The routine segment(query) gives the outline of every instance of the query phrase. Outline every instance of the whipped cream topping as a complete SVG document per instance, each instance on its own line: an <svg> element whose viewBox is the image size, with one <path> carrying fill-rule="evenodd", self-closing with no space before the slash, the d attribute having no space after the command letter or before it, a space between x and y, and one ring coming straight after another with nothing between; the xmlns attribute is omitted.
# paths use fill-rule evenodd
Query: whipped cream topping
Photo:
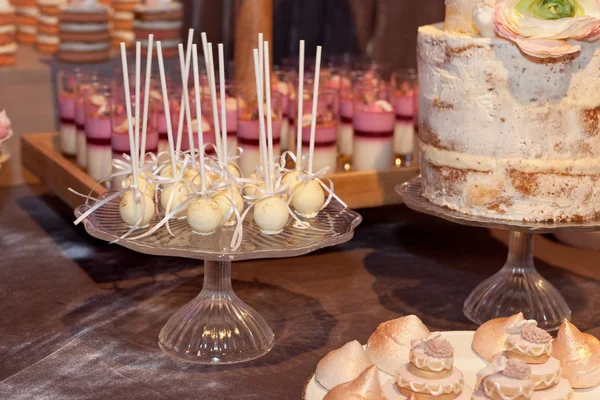
<svg viewBox="0 0 600 400"><path fill-rule="evenodd" d="M15 12L15 8L10 4L8 0L0 0L0 14L4 14L13 13Z"/></svg>
<svg viewBox="0 0 600 400"><path fill-rule="evenodd" d="M153 30L169 30L180 29L182 25L182 21L144 21L136 20L133 25L137 28Z"/></svg>
<svg viewBox="0 0 600 400"><path fill-rule="evenodd" d="M526 363L520 360L510 360L503 355L497 355L484 369L480 370L477 374L476 390L478 390L486 379L492 376L500 374L512 378L520 380L528 380L531 369ZM519 378L520 376L524 376L523 378Z"/></svg>
<svg viewBox="0 0 600 400"><path fill-rule="evenodd" d="M61 50L66 51L80 52L93 51L98 51L107 50L109 47L109 43L94 43L72 42L63 42L59 45Z"/></svg>
<svg viewBox="0 0 600 400"><path fill-rule="evenodd" d="M37 7L17 7L17 13L26 16L33 17L37 17L39 14Z"/></svg>
<svg viewBox="0 0 600 400"><path fill-rule="evenodd" d="M67 32L90 32L105 31L109 29L108 23L87 23L83 24L75 23L65 23L60 25L60 30Z"/></svg>
<svg viewBox="0 0 600 400"><path fill-rule="evenodd" d="M415 339L411 341L411 350L409 356L410 362L420 369L424 369L436 372L440 372L444 370L451 370L453 366L453 352L454 350L448 341L440 337L440 333L433 333L425 339Z"/></svg>
<svg viewBox="0 0 600 400"><path fill-rule="evenodd" d="M3 54L16 53L17 49L17 47L16 43L11 43L6 45L0 46L0 54Z"/></svg>
<svg viewBox="0 0 600 400"><path fill-rule="evenodd" d="M492 38L496 36L495 31L493 16L494 8L496 0L478 0L473 10L473 20L474 24L482 37Z"/></svg>
<svg viewBox="0 0 600 400"><path fill-rule="evenodd" d="M522 328L521 332L521 336L526 340L533 343L540 344L544 344L548 343L552 340L552 336L542 329L536 326L527 325Z"/></svg>
<svg viewBox="0 0 600 400"><path fill-rule="evenodd" d="M57 25L59 22L59 17L57 16L52 16L43 14L39 14L37 18L39 22L48 25Z"/></svg>
<svg viewBox="0 0 600 400"><path fill-rule="evenodd" d="M60 40L58 36L39 34L38 34L36 38L37 43L48 44L59 44Z"/></svg>
<svg viewBox="0 0 600 400"><path fill-rule="evenodd" d="M13 33L15 33L17 28L16 27L15 25L3 25L5 26L0 26L0 34Z"/></svg>

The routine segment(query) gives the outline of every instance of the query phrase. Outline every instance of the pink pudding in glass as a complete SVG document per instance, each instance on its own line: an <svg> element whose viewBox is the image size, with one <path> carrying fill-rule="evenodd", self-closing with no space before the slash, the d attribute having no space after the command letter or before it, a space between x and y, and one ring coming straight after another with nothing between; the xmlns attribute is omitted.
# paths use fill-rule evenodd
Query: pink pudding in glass
<svg viewBox="0 0 600 400"><path fill-rule="evenodd" d="M340 121L338 133L338 143L340 154L345 157L352 157L353 151L353 140L354 136L353 119L353 100L351 96L342 96L340 102Z"/></svg>
<svg viewBox="0 0 600 400"><path fill-rule="evenodd" d="M86 138L84 126L85 120L85 115L83 102L83 98L80 96L75 99L74 105L74 119L76 130L76 161L77 165L83 168L87 167L87 157Z"/></svg>
<svg viewBox="0 0 600 400"><path fill-rule="evenodd" d="M61 150L65 155L73 157L77 155L77 145L75 119L75 106L74 97L72 92L62 92L59 96L59 106L60 128L60 146Z"/></svg>
<svg viewBox="0 0 600 400"><path fill-rule="evenodd" d="M353 118L354 136L353 159L353 168L359 171L391 168L393 164L393 143L395 119L395 114L390 104L384 101L384 108L377 105L380 101L368 105L362 104L359 106L355 106Z"/></svg>
<svg viewBox="0 0 600 400"><path fill-rule="evenodd" d="M396 120L394 132L394 153L398 158L399 156L402 164L409 164L412 160L412 155L414 147L414 92L412 91L405 93L398 93L394 99L394 107L396 116Z"/></svg>
<svg viewBox="0 0 600 400"><path fill-rule="evenodd" d="M328 166L328 173L336 172L337 159L338 155L337 148L338 125L336 121L321 122L318 118L315 130L315 138L313 160L313 171L316 172ZM305 121L302 130L303 155L308 155L310 143L310 121Z"/></svg>
<svg viewBox="0 0 600 400"><path fill-rule="evenodd" d="M238 145L243 149L243 153L237 163L245 177L256 171L256 167L261 164L259 124L259 120L238 119L237 126L237 133ZM277 119L272 121L273 145L273 151L274 157L279 157L280 153L281 120Z"/></svg>
<svg viewBox="0 0 600 400"><path fill-rule="evenodd" d="M85 101L85 131L87 146L87 164L88 174L94 179L99 180L104 178L112 173L112 158L111 135L112 131L111 127L109 98L96 94L87 97ZM92 103L91 97L98 101L102 99L103 103Z"/></svg>

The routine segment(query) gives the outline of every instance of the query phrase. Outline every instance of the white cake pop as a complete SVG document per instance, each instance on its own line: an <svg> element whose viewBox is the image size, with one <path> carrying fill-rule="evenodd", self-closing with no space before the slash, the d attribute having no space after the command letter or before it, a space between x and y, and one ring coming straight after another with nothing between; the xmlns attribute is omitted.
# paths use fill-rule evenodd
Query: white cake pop
<svg viewBox="0 0 600 400"><path fill-rule="evenodd" d="M282 184L288 184L288 191L289 193L293 193L293 192L297 186L302 182L297 179L297 178L303 174L302 171L298 170L294 170L294 171L288 173L284 176L282 180Z"/></svg>
<svg viewBox="0 0 600 400"><path fill-rule="evenodd" d="M156 186L151 184L147 181L147 176L142 173L138 173L138 187L141 191L146 193L153 199ZM133 178L130 174L122 183L122 187L127 188L133 185Z"/></svg>
<svg viewBox="0 0 600 400"><path fill-rule="evenodd" d="M229 171L237 178L241 178L242 176L241 170L240 169L237 165L230 163L229 162L228 167Z"/></svg>
<svg viewBox="0 0 600 400"><path fill-rule="evenodd" d="M296 186L292 196L292 208L301 216L307 218L315 218L325 202L325 197L320 184L315 178L311 180L306 182L303 182Z"/></svg>
<svg viewBox="0 0 600 400"><path fill-rule="evenodd" d="M234 212L232 210L232 201L240 215L243 210L244 206L244 202L242 197L237 187L231 186L213 197L213 200L218 203L223 217L223 224L226 226L230 226L235 225L237 219Z"/></svg>
<svg viewBox="0 0 600 400"><path fill-rule="evenodd" d="M217 228L221 225L223 218L219 204L215 201L207 197L200 197L192 202L188 208L187 213L187 220L194 233L201 235L208 235L214 233Z"/></svg>
<svg viewBox="0 0 600 400"><path fill-rule="evenodd" d="M289 218L289 211L285 202L280 196L270 196L257 202L254 209L254 220L259 227L262 233L270 235L281 233Z"/></svg>
<svg viewBox="0 0 600 400"><path fill-rule="evenodd" d="M161 193L160 200L161 205L162 209L166 211L169 200L172 194L173 198L171 202L171 206L168 212L171 212L187 199L191 192L190 188L183 182L177 182L166 187L164 191ZM186 209L178 211L175 217L180 218L186 216Z"/></svg>
<svg viewBox="0 0 600 400"><path fill-rule="evenodd" d="M150 222L154 216L155 210L155 206L153 200L147 193L140 191L140 201L136 203L134 190L127 190L124 194L119 205L119 209L120 215L125 224L131 227L136 226L136 225L141 228L146 227Z"/></svg>

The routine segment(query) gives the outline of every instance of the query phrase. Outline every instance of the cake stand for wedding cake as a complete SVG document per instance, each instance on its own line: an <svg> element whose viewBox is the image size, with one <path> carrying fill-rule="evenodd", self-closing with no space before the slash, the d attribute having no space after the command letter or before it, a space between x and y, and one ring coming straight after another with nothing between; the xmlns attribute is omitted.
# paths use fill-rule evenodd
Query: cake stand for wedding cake
<svg viewBox="0 0 600 400"><path fill-rule="evenodd" d="M396 187L397 193L401 196L408 207L416 211L439 217L452 222L465 225L488 228L508 230L510 235L507 261L500 271L476 287L464 302L463 312L471 321L480 324L494 318L507 316L522 312L526 318L537 320L540 327L550 331L558 329L564 318L571 319L571 310L557 289L537 272L533 259L533 234L549 233L561 230L594 231L600 230L600 220L565 222L537 222L509 221L472 216L434 204L422 196L421 177L419 176L412 180Z"/></svg>
<svg viewBox="0 0 600 400"><path fill-rule="evenodd" d="M174 236L170 235L164 227L150 236L137 240L121 239L118 244L138 252L159 256L173 256L204 260L204 284L199 295L175 313L160 331L158 343L161 349L167 354L182 360L206 364L224 364L244 362L260 357L270 351L274 343L273 332L260 314L235 295L231 283L231 262L236 261L263 258L279 258L303 255L318 249L339 244L351 240L354 229L363 221L359 214L341 206L337 201L333 200L316 218L308 221L314 229L298 229L291 218L281 235L265 235L260 233L252 218L246 218L243 224L243 239L240 247L232 251L230 244L235 228L220 228L214 235L206 236L195 235L185 220L172 221L170 225ZM130 229L122 222L119 212L119 199L115 199L92 213L85 221L85 229L92 236L105 241L115 241ZM79 217L88 210L91 205L82 205L75 210L75 215ZM138 230L135 235L143 234L145 230ZM159 220L155 219L150 227Z"/></svg>

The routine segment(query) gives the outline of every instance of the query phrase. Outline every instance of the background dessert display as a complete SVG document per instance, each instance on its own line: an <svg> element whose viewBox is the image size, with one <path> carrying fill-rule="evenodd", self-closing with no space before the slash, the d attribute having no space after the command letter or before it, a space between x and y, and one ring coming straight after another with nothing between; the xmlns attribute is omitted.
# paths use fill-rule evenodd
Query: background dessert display
<svg viewBox="0 0 600 400"><path fill-rule="evenodd" d="M17 49L16 38L17 28L15 12L15 8L9 4L7 0L0 0L0 66L6 66L13 65L16 61L16 53Z"/></svg>
<svg viewBox="0 0 600 400"><path fill-rule="evenodd" d="M19 0L17 7L16 5L17 27L17 41L21 44L28 45L32 45L36 43L37 29L39 11L37 5L36 0Z"/></svg>
<svg viewBox="0 0 600 400"><path fill-rule="evenodd" d="M147 38L150 33L154 34L157 41L162 41L164 48L164 57L169 58L173 58L177 56L177 45L182 42L181 35L183 11L182 5L178 2L171 0L161 0L157 1L149 1L135 6L135 19L134 23L136 39L142 41L143 47L147 49Z"/></svg>
<svg viewBox="0 0 600 400"><path fill-rule="evenodd" d="M58 46L60 42L59 33L59 18L61 7L67 4L67 0L37 0L38 12L36 47L41 53L53 55L58 50Z"/></svg>
<svg viewBox="0 0 600 400"><path fill-rule="evenodd" d="M118 48L121 42L125 42L129 46L133 43L135 38L134 25L134 8L141 3L141 0L114 0L112 3L111 23L112 25L110 33L111 37L111 44L113 48Z"/></svg>

